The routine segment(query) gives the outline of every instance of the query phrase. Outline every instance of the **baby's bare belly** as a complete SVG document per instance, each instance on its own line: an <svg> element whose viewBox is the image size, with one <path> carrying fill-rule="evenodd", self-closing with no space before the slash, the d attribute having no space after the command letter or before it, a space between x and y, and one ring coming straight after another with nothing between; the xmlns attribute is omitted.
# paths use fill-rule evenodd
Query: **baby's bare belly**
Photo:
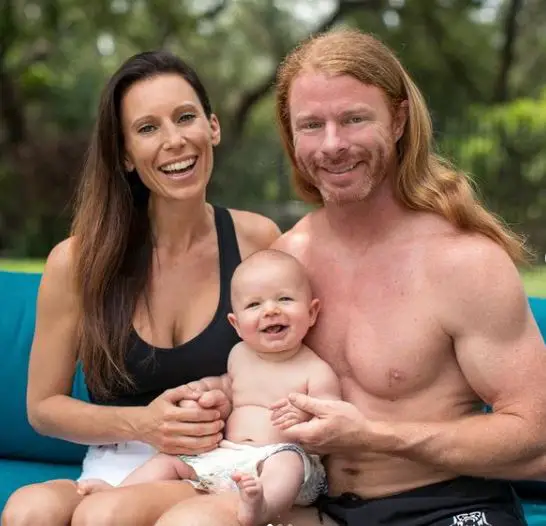
<svg viewBox="0 0 546 526"><path fill-rule="evenodd" d="M266 407L248 405L234 408L226 423L224 438L233 442L240 443L254 443L261 445L283 442L283 438L281 434L271 423L270 417L271 411Z"/></svg>

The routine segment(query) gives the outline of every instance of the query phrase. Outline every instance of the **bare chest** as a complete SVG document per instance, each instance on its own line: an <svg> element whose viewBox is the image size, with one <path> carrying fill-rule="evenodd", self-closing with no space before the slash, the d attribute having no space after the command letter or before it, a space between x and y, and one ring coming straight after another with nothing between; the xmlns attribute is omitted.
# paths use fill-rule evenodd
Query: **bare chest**
<svg viewBox="0 0 546 526"><path fill-rule="evenodd" d="M154 265L149 291L147 298L141 298L136 310L134 324L137 331L143 339L159 347L170 348L187 342L204 330L211 322L217 310L220 298L219 263L214 253L208 257L205 253L203 258L191 259L170 265Z"/></svg>
<svg viewBox="0 0 546 526"><path fill-rule="evenodd" d="M315 328L310 333L306 343L332 366L341 380L345 398L353 398L359 395L392 401L415 395L431 386L440 376L451 358L449 338L444 334L434 315L433 305L426 281L417 269L411 265L411 260L398 262L390 260L368 260L366 265L359 264L358 260L343 265L335 261L327 265L313 265L309 267L315 292L321 301L322 308ZM356 386L358 392L347 393L347 386Z"/></svg>
<svg viewBox="0 0 546 526"><path fill-rule="evenodd" d="M267 407L271 404L287 396L290 392L297 392L306 393L308 376L305 370L298 367L297 363L269 362L256 358L239 365L232 374L233 406L256 405Z"/></svg>

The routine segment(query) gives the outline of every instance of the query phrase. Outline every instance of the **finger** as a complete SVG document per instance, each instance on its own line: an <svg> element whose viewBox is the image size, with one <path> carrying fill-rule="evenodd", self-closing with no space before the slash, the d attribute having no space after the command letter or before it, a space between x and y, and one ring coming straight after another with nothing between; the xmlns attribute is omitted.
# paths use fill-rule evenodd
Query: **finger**
<svg viewBox="0 0 546 526"><path fill-rule="evenodd" d="M294 413L288 413L281 415L277 418L271 421L275 425L277 425L281 424L289 420L298 419L296 414Z"/></svg>
<svg viewBox="0 0 546 526"><path fill-rule="evenodd" d="M286 406L290 406L290 403L288 399L284 398L275 402L268 407L272 410L278 410Z"/></svg>
<svg viewBox="0 0 546 526"><path fill-rule="evenodd" d="M199 394L197 393L187 385L182 385L175 388L169 389L164 392L161 397L166 400L173 404L175 404L184 399L192 399L196 400L199 398Z"/></svg>
<svg viewBox="0 0 546 526"><path fill-rule="evenodd" d="M202 394L206 389L204 385L201 381L194 381L186 384L186 386L190 388L192 391L201 393Z"/></svg>
<svg viewBox="0 0 546 526"><path fill-rule="evenodd" d="M210 408L224 404L229 402L227 396L220 390L216 389L203 393L199 400L199 404L204 408Z"/></svg>
<svg viewBox="0 0 546 526"><path fill-rule="evenodd" d="M219 433L218 434L201 437L179 437L175 439L169 439L165 441L160 451L170 454L180 455L184 454L191 455L196 455L208 452L217 448L220 442L223 438L223 434Z"/></svg>
<svg viewBox="0 0 546 526"><path fill-rule="evenodd" d="M329 401L312 397L299 393L291 393L288 398L291 403L297 408L315 416L323 416L329 413L330 407Z"/></svg>
<svg viewBox="0 0 546 526"><path fill-rule="evenodd" d="M165 418L170 421L187 422L211 422L219 419L221 415L216 409L206 409L198 405L190 407L177 407L168 413Z"/></svg>
<svg viewBox="0 0 546 526"><path fill-rule="evenodd" d="M226 424L221 420L216 420L212 422L201 422L197 423L187 422L172 422L164 425L162 429L163 436L174 437L204 437L217 434L221 432Z"/></svg>
<svg viewBox="0 0 546 526"><path fill-rule="evenodd" d="M282 430L286 430L300 423L300 421L296 419L291 419L283 422L277 425L278 428Z"/></svg>

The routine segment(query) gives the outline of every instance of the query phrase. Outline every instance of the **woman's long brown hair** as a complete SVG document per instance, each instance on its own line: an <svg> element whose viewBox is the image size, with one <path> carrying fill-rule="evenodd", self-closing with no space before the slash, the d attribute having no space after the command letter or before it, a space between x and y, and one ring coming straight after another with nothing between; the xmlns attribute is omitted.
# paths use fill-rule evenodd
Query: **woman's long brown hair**
<svg viewBox="0 0 546 526"><path fill-rule="evenodd" d="M120 109L123 96L134 83L163 74L178 74L190 84L198 96L206 114L210 118L212 111L206 90L194 70L178 57L166 51L153 51L136 55L127 60L112 77L102 92L96 123L77 195L72 232L74 239L74 273L80 300L79 355L89 390L95 399L107 399L119 389L130 389L133 383L124 363L135 310L139 298L146 293L152 261L153 243L148 213L149 190L142 182L136 172L127 173L124 166L124 140L122 131Z"/></svg>

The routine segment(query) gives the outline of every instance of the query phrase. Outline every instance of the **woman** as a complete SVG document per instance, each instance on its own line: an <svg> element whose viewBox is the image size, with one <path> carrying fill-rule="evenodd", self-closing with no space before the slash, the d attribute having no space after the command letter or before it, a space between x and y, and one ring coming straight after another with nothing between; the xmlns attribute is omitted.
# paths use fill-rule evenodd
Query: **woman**
<svg viewBox="0 0 546 526"><path fill-rule="evenodd" d="M206 202L206 188L213 168L213 149L220 141L220 125L212 110L206 91L194 71L174 55L163 51L140 54L129 59L113 76L102 94L97 123L83 176L71 237L56 246L48 257L38 299L36 328L29 368L28 411L30 422L40 433L90 445L83 467L82 478L100 477L115 484L157 450L175 454L203 452L215 448L221 437L222 424L217 409L224 401L220 398L207 410L190 401L182 401L177 386L205 376L224 374L229 351L237 339L228 322L230 277L240 259L271 244L280 234L273 222L253 213L216 208ZM173 504L196 493L190 485L180 482L122 488L83 498L78 495L75 481L59 480L21 488L8 500L2 520L2 526L89 524L150 524ZM79 402L69 396L77 359L83 365L92 403Z"/></svg>

